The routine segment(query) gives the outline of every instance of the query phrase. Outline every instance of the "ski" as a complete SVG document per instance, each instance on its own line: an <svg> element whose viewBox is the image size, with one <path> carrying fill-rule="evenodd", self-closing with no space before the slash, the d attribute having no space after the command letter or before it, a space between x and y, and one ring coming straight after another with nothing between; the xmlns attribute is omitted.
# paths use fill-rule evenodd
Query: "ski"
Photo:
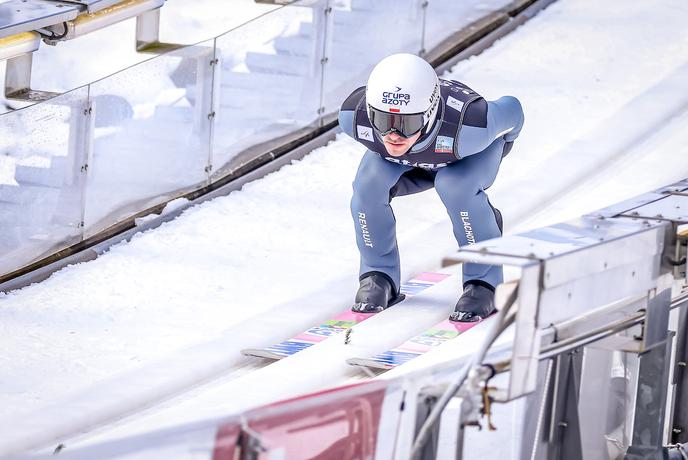
<svg viewBox="0 0 688 460"><path fill-rule="evenodd" d="M388 370L405 363L456 337L477 325L485 321L489 321L494 315L492 315L484 320L475 322L456 322L446 319L420 334L413 337L397 347L368 358L353 358L346 360L349 365L365 367L369 369Z"/></svg>
<svg viewBox="0 0 688 460"><path fill-rule="evenodd" d="M357 324L367 319L377 313L357 313L349 309L333 317L322 324L311 328L294 337L273 345L264 348L248 349L241 350L242 355L278 360L292 355L332 336L346 331ZM449 274L428 272L424 272L402 284L399 291L407 297L411 297L440 282L449 277Z"/></svg>
<svg viewBox="0 0 688 460"><path fill-rule="evenodd" d="M365 368L368 372L389 370L418 357L469 330L479 324L490 320L495 316L494 314L481 321L475 322L456 322L445 319L418 335L414 336L397 347L367 358L352 358L347 360L348 364ZM513 294L517 286L516 282L512 281L497 286L496 299L497 306L506 303L508 297Z"/></svg>

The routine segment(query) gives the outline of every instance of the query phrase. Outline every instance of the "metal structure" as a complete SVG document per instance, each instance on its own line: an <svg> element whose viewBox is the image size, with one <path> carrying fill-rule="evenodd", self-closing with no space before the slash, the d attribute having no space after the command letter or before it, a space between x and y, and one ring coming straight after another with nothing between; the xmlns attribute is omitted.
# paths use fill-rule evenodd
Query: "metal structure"
<svg viewBox="0 0 688 460"><path fill-rule="evenodd" d="M70 40L133 17L156 17L165 0L70 0L66 1L48 0L10 0L0 4L0 59L7 61L4 90L5 96L9 99L32 102L45 101L59 94L30 88L33 62L33 52L37 50L41 39L51 46L60 41ZM137 27L137 44L144 40L150 45L149 37L157 36L157 30L152 33L151 28L159 25L143 19L139 21L150 25L146 27ZM169 44L165 49L170 49Z"/></svg>
<svg viewBox="0 0 688 460"><path fill-rule="evenodd" d="M280 418L289 413L289 422L304 432L327 424L311 422L334 407L351 430L345 439L359 446L358 453L379 458L434 458L438 453L438 441L444 436L455 448L454 458L463 458L470 427L481 421L481 412L526 401L517 457L530 459L667 458L670 443L688 443L688 324L686 280L688 205L688 179L574 220L473 245L446 259L448 263L473 262L517 266L521 274L513 311L506 309L480 350L470 362L456 361L383 384L374 381L370 398L362 386L314 396L309 403L312 411L302 416L291 401L280 408L259 408L234 425L218 424L218 437L231 438L231 457L251 458L266 448L259 438L275 436L273 447L288 441L289 426ZM0 58L8 60L5 88L7 96L36 102L56 95L30 89L31 57L42 39L49 43L70 39L127 18L137 17L137 50L151 52L176 51L174 56L190 70L180 81L193 105L192 117L173 110L159 110L179 118L182 125L193 119L193 134L212 142L215 119L223 100L219 97L220 77L236 78L231 72L221 73L223 44L219 36L211 45L186 48L159 42L159 9L163 0L91 0L58 2L51 0L12 0L0 4ZM300 118L299 129L322 123L329 106L324 75L332 74L338 51L331 36L335 23L329 1L306 2L316 10L307 42L308 75L283 78L299 87L318 83L318 96L311 103L313 110ZM71 187L79 183L77 171L85 175L92 160L92 133L98 108L91 96L53 101L53 105L66 107L69 132L67 160L74 165L65 184ZM269 64L258 55L247 53L247 65L269 72L283 65L277 58ZM488 352L491 343L513 323L512 346ZM381 453L382 435L393 432L394 455L386 457ZM213 163L223 164L208 152L201 184L208 185ZM341 439L319 439L332 455L340 455ZM286 37L277 47L303 45L303 36ZM494 372L506 379L492 388ZM78 225L83 228L83 208Z"/></svg>
<svg viewBox="0 0 688 460"><path fill-rule="evenodd" d="M508 385L491 393L492 400L506 403L525 396L540 409L537 428L524 433L521 458L560 458L565 459L610 458L601 454L603 450L624 454L626 458L665 458L668 442L686 442L686 308L688 297L684 296L686 265L685 235L680 227L688 222L688 181L685 180L575 220L473 245L448 258L445 263L469 262L514 265L521 269L513 344L509 359L496 362L489 359L474 364L472 372L483 369L485 365L508 372ZM460 422L461 429L479 418L475 409ZM430 425L438 420L428 418Z"/></svg>

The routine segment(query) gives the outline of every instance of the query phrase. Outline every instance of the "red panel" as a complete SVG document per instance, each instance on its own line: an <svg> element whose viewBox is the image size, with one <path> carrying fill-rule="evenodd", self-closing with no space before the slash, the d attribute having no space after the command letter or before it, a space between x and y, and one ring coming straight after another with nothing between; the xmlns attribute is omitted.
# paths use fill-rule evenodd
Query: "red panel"
<svg viewBox="0 0 688 460"><path fill-rule="evenodd" d="M240 426L237 422L221 425L218 429L215 439L215 447L214 445L212 460L235 460L235 452L237 449L237 443L241 430Z"/></svg>
<svg viewBox="0 0 688 460"><path fill-rule="evenodd" d="M270 452L280 452L283 460L348 460L372 458L374 454L382 407L386 390L375 384L370 391L342 391L338 389L341 394L326 392L285 402L290 407L285 411L275 410L280 405L272 405L270 410L261 415L258 411L249 423L251 430L259 435L263 447L268 449L259 457L261 460L270 458Z"/></svg>

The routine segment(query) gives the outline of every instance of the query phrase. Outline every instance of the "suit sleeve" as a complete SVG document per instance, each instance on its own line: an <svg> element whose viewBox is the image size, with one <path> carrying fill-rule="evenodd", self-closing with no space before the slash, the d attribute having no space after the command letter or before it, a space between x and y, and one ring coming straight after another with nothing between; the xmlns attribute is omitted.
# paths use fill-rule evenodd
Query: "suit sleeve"
<svg viewBox="0 0 688 460"><path fill-rule="evenodd" d="M365 97L365 87L359 87L346 98L340 109L338 119L340 127L344 133L353 138L354 138L354 116L358 105L362 97Z"/></svg>
<svg viewBox="0 0 688 460"><path fill-rule="evenodd" d="M343 132L354 139L353 130L353 125L354 111L350 110L346 110L340 109L338 117L339 125Z"/></svg>
<svg viewBox="0 0 688 460"><path fill-rule="evenodd" d="M486 122L484 127L474 126L462 126L459 138L460 157L463 158L480 152L484 150L498 138L503 138L506 143L513 142L519 135L524 122L524 115L520 102L515 97L509 96L504 96L495 101L488 101L487 105Z"/></svg>

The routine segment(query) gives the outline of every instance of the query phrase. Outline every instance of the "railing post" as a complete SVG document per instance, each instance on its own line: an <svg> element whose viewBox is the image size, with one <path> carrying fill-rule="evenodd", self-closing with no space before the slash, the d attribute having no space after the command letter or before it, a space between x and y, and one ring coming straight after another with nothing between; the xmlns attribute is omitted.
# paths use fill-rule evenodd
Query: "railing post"
<svg viewBox="0 0 688 460"><path fill-rule="evenodd" d="M194 119L195 127L201 139L207 139L208 144L206 154L207 161L205 168L208 184L212 183L211 178L214 168L213 161L213 150L214 128L219 108L217 102L219 94L219 87L221 67L221 57L217 51L216 40L214 40L212 49L205 47L200 47L198 56L194 57L196 61L196 106L194 112Z"/></svg>
<svg viewBox="0 0 688 460"><path fill-rule="evenodd" d="M325 87L326 71L330 59L333 25L333 8L329 0L322 0L313 9L315 33L315 51L315 60L316 66L319 66L319 71L314 72L314 75L320 79L319 86L320 95L317 113L317 126L322 127L325 123L324 117L325 113L325 97L326 85Z"/></svg>
<svg viewBox="0 0 688 460"><path fill-rule="evenodd" d="M160 18L160 14L161 8L156 8L142 13L136 17L136 32L135 43L137 52L146 53L159 54L184 47L185 45L173 43L160 42L159 38Z"/></svg>
<svg viewBox="0 0 688 460"><path fill-rule="evenodd" d="M429 1L427 0L420 0L419 8L422 10L421 13L422 22L420 48L418 54L422 57L426 55L427 51L425 44L426 42L427 18L427 12Z"/></svg>
<svg viewBox="0 0 688 460"><path fill-rule="evenodd" d="M539 349L541 345L540 330L538 323L538 319L541 285L542 268L541 263L535 263L523 268L518 289L518 311L516 321L516 329L514 341L511 375L507 397L508 401L535 391L539 356Z"/></svg>
<svg viewBox="0 0 688 460"><path fill-rule="evenodd" d="M60 94L58 93L31 89L31 81L33 53L26 53L6 60L5 83L5 95L8 99L12 99L31 102L38 102L47 100Z"/></svg>
<svg viewBox="0 0 688 460"><path fill-rule="evenodd" d="M78 222L79 240L83 240L85 228L87 196L88 174L89 166L92 162L94 142L95 112L97 108L95 102L90 96L90 85L87 100L75 102L71 107L69 126L68 157L72 159L71 175L69 182L79 189L80 207L79 205L80 214Z"/></svg>
<svg viewBox="0 0 688 460"><path fill-rule="evenodd" d="M136 17L136 49L139 50L159 41L160 8L148 11Z"/></svg>

